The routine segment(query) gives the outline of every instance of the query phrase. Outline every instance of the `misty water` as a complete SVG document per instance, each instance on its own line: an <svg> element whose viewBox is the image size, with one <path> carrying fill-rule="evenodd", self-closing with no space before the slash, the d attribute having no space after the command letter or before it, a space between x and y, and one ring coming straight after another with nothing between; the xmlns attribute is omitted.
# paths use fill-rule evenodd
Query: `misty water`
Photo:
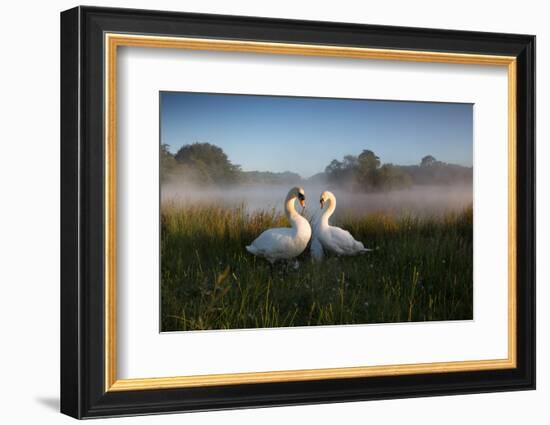
<svg viewBox="0 0 550 425"><path fill-rule="evenodd" d="M344 215L362 216L373 213L380 213L398 216L406 215L423 216L433 216L455 211L460 211L472 205L473 198L472 185L418 186L406 189L383 192L363 193L353 192L342 189L311 184L301 183L305 190L306 198L306 215L313 215L320 209L319 198L321 193L325 190L330 190L335 194L337 201L335 216ZM197 187L182 183L172 183L162 184L161 193L161 202L172 202L183 206L213 204L231 207L243 205L250 212L261 210L268 210L283 211L283 202L291 186L267 185L245 185L221 188L209 186L205 187Z"/></svg>

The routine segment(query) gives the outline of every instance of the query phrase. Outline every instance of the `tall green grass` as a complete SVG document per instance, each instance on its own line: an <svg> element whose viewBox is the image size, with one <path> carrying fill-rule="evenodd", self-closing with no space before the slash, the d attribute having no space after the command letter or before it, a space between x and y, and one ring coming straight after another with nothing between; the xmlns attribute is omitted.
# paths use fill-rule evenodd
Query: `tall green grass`
<svg viewBox="0 0 550 425"><path fill-rule="evenodd" d="M244 206L236 207L209 205L183 207L165 202L161 209L161 304L162 331L302 326L415 321L473 319L472 209L437 217L425 218L409 216L399 218L381 214L372 214L364 217L350 216L335 224L345 228L374 251L358 257L330 257L322 263L312 262L307 251L299 257L300 266L296 271L279 264L272 268L264 259L253 257L244 248L267 227L288 226L286 218L273 210L248 213Z"/></svg>

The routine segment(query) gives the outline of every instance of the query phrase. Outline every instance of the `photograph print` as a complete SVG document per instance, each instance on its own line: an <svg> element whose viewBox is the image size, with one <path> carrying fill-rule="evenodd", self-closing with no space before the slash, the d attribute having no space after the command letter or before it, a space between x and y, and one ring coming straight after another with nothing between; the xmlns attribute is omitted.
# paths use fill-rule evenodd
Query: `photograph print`
<svg viewBox="0 0 550 425"><path fill-rule="evenodd" d="M160 256L161 332L465 320L473 320L473 104L451 103L160 91Z"/></svg>

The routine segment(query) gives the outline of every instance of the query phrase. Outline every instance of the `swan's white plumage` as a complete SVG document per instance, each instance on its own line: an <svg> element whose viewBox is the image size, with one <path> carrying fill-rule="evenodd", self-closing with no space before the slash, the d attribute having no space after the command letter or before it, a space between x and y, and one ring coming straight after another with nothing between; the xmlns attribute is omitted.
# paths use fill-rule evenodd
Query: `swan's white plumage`
<svg viewBox="0 0 550 425"><path fill-rule="evenodd" d="M364 247L363 243L354 239L352 235L347 231L335 226L330 226L329 219L336 207L336 198L331 192L325 191L321 196L322 211L320 216L314 221L311 248L312 257L317 260L322 260L324 256L324 251L328 251L338 255L346 256L362 254L371 250Z"/></svg>
<svg viewBox="0 0 550 425"><path fill-rule="evenodd" d="M278 260L289 260L298 256L304 251L311 237L311 228L309 222L295 210L295 202L298 197L303 206L305 196L304 189L296 187L289 191L285 201L285 212L290 222L292 227L288 228L275 228L266 230L255 239L246 249L254 255L265 258L272 263Z"/></svg>

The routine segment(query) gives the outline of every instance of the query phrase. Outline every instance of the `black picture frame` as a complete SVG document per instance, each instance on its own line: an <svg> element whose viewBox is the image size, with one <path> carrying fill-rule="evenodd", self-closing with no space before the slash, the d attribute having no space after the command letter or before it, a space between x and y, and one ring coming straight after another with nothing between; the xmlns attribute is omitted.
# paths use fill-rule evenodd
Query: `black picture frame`
<svg viewBox="0 0 550 425"><path fill-rule="evenodd" d="M260 18L90 7L77 7L61 13L61 413L80 418L320 403L535 389L535 37L531 35L504 34ZM114 392L105 392L104 291L104 160L104 36L105 32L130 33L240 40L255 40L280 43L298 43L391 49L516 56L517 62L517 367L512 369L286 382Z"/></svg>

